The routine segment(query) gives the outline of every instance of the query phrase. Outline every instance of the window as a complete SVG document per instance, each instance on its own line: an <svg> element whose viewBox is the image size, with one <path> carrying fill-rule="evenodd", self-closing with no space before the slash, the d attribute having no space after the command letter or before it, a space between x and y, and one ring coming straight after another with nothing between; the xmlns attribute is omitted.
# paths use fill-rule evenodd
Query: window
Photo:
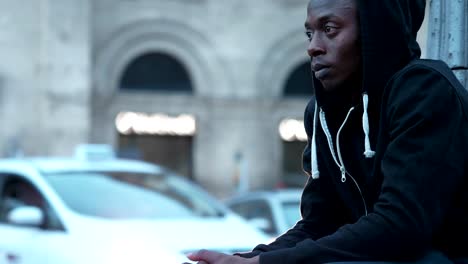
<svg viewBox="0 0 468 264"><path fill-rule="evenodd" d="M37 188L34 187L33 184L19 176L1 175L0 176L7 180L5 180L1 190L0 203L0 222L8 223L7 218L9 212L14 209L21 206L31 206L39 208L44 213L44 221L39 227L43 229L54 230L63 230L63 227L58 218L49 205L46 200Z"/></svg>
<svg viewBox="0 0 468 264"><path fill-rule="evenodd" d="M111 219L181 219L197 217L221 217L225 215L222 209L201 190L189 182L177 176L166 173L160 174L119 171L75 171L73 172L66 172L45 174L45 178L68 207L75 212L83 215Z"/></svg>
<svg viewBox="0 0 468 264"><path fill-rule="evenodd" d="M120 87L122 90L131 91L140 90L166 92L183 92L192 93L192 85L188 74L183 64L173 57L162 53L148 53L137 58L128 65L121 78Z"/></svg>
<svg viewBox="0 0 468 264"><path fill-rule="evenodd" d="M260 200L251 200L247 202L242 202L238 204L232 206L231 209L240 215L249 220L256 219L266 219L269 223L269 227L263 231L269 234L276 234L277 230L276 225L274 221L272 211L269 205L266 201Z"/></svg>

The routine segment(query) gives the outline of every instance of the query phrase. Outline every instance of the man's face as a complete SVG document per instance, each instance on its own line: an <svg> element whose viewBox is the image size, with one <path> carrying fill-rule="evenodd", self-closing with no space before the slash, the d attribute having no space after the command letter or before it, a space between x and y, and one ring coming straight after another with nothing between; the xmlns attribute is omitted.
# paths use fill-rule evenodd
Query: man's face
<svg viewBox="0 0 468 264"><path fill-rule="evenodd" d="M359 41L359 27L356 0L311 0L308 7L307 15L307 19L305 23L306 33L309 39L308 53L311 58L311 63L312 71L315 76L322 84L326 91L332 91L343 86L355 86L360 84L361 76L361 51Z"/></svg>

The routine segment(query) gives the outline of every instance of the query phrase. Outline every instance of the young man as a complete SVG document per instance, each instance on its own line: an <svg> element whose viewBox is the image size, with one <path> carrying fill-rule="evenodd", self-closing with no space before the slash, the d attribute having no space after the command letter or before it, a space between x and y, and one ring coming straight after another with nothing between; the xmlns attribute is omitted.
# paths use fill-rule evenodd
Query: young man
<svg viewBox="0 0 468 264"><path fill-rule="evenodd" d="M362 263L373 261L385 261L393 263L448 263L468 257L468 95L444 62L429 60L419 60L420 50L415 37L424 18L425 0L310 0L305 26L309 40L308 53L311 58L316 101L309 103L305 113L305 125L309 140L303 159L304 169L311 176L303 192L301 207L302 219L291 229L269 245L259 245L252 252L230 256L208 251L201 251L188 256L191 260L215 264L240 263L322 263L351 261Z"/></svg>

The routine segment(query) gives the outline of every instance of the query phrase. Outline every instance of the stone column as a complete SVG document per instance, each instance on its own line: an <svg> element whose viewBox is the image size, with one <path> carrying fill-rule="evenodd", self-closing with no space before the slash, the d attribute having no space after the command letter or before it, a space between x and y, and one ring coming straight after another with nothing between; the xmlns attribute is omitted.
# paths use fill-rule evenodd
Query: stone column
<svg viewBox="0 0 468 264"><path fill-rule="evenodd" d="M40 141L35 138L37 134L37 125L39 118L37 114L38 80L38 70L39 38L40 34L39 25L39 14L40 0L26 3L22 1L1 1L2 8L0 12L0 59L0 120L1 124L0 135L0 157L18 155L22 153L29 154L34 148L35 142Z"/></svg>
<svg viewBox="0 0 468 264"><path fill-rule="evenodd" d="M41 118L40 128L42 141L40 154L47 155L63 155L72 153L76 144L88 142L90 126L90 97L91 87L90 82L91 78L90 59L91 55L90 24L91 19L90 8L90 0L42 0L41 4L40 69L41 89L40 108Z"/></svg>
<svg viewBox="0 0 468 264"><path fill-rule="evenodd" d="M452 0L448 1L434 0L428 0L430 10L429 15L428 52L428 57L434 59L441 59L448 63L449 66L455 69L454 72L458 78L467 89L468 87L468 71L458 68L468 67L468 1L464 0Z"/></svg>
<svg viewBox="0 0 468 264"><path fill-rule="evenodd" d="M227 99L208 100L206 104L207 108L206 112L199 115L197 125L197 135L194 141L195 174L199 183L200 183L218 197L227 197L238 191L244 191L271 188L277 184L280 179L282 170L281 153L281 147L276 123L272 120L272 111L268 111L268 102L252 99Z"/></svg>

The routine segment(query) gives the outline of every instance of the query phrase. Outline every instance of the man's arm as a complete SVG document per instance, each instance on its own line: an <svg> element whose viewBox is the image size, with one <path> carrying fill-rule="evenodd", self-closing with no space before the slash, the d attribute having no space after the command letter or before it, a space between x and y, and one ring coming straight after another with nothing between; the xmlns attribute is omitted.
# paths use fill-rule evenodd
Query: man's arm
<svg viewBox="0 0 468 264"><path fill-rule="evenodd" d="M316 240L306 239L298 243L294 247L262 253L260 257L260 263L316 263L359 260L397 260L421 255L432 246L432 238L441 226L445 216L450 209L456 192L460 190L463 178L467 141L466 136L468 132L464 113L458 97L448 80L430 68L417 67L409 70L394 81L392 90L385 96L383 101L388 103L385 113L389 143L387 149L376 155L382 155L381 170L383 177L381 193L372 213L359 219L356 223L345 225L332 234Z"/></svg>

